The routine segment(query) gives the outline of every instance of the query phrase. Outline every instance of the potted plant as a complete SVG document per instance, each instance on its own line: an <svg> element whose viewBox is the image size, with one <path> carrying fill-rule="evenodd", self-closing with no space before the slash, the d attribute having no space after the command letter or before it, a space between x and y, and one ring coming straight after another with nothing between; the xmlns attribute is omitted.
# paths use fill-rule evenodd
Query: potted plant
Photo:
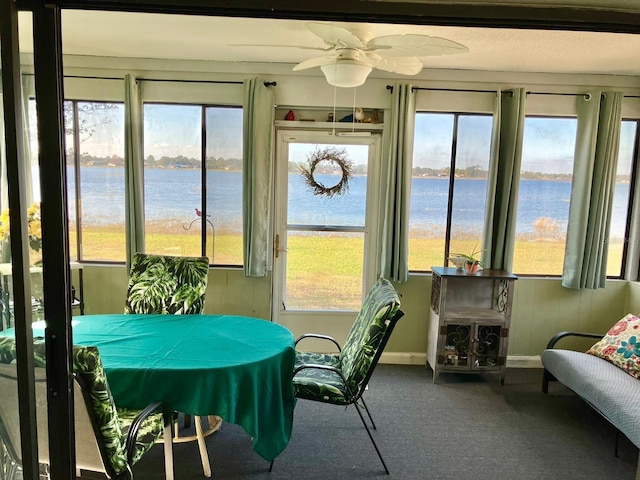
<svg viewBox="0 0 640 480"><path fill-rule="evenodd" d="M469 273L476 274L480 268L484 268L485 266L482 261L478 258L475 257L482 253L482 251L477 249L478 245L477 243L473 250L470 254L458 253L452 253L450 259L456 266L460 269L459 265L463 263L463 268Z"/></svg>

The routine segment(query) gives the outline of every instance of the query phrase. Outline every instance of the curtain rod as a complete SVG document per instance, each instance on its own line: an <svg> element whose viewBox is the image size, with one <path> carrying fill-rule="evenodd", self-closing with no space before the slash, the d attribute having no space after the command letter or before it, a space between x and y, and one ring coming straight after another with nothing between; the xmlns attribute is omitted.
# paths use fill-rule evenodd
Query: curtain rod
<svg viewBox="0 0 640 480"><path fill-rule="evenodd" d="M137 80L148 82L164 82L187 83L194 83L217 84L236 84L241 85L245 83L242 81L227 81L205 80L192 80L184 79L180 80L174 79L155 79L141 78L137 78ZM274 86L278 86L276 81L269 82L265 81L263 83L265 87Z"/></svg>
<svg viewBox="0 0 640 480"><path fill-rule="evenodd" d="M461 92L484 93L496 93L496 90L486 90L462 89L440 88L418 87L412 87L412 91L424 90L425 91L438 91ZM393 85L386 85L386 89L393 92Z"/></svg>
<svg viewBox="0 0 640 480"><path fill-rule="evenodd" d="M417 87L412 87L412 91L436 91L459 92L482 93L497 93L497 90L470 89L463 89L441 88ZM566 93L544 92L537 92L527 91L526 94L534 94L555 95L568 96L583 95L578 93ZM393 91L393 85L386 85L387 90ZM504 91L510 91L510 89Z"/></svg>
<svg viewBox="0 0 640 480"><path fill-rule="evenodd" d="M151 82L166 82L189 83L225 84L237 84L242 85L244 81L231 81L209 80L200 80L178 79L164 79L142 78L137 78L136 80ZM92 79L111 80L117 80L121 81L125 78L122 77L90 76L74 75L65 75L62 77L67 78ZM277 86L277 81L269 82L263 82L266 87L273 86ZM27 75L34 75L33 72Z"/></svg>
<svg viewBox="0 0 640 480"><path fill-rule="evenodd" d="M460 92L483 93L497 93L497 90L463 89L439 88L417 87L412 87L413 91L419 90L430 91L439 91ZM527 91L526 94L551 95L566 96L570 96L589 95L589 92L581 93L573 93L551 92L543 92ZM624 98L640 98L640 96L628 95L623 95ZM386 85L386 89L393 92L393 85Z"/></svg>

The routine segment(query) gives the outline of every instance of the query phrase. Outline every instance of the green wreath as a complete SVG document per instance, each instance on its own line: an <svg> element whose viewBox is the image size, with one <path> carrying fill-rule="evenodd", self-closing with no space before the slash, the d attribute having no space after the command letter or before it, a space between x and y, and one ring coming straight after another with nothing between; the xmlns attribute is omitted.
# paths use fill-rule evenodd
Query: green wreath
<svg viewBox="0 0 640 480"><path fill-rule="evenodd" d="M313 195L331 197L335 195L341 195L347 192L349 188L349 183L352 176L353 164L349 159L345 150L332 147L328 147L321 149L317 148L313 153L307 156L307 164L300 167L300 174L303 178L308 188L312 191ZM332 186L327 186L318 181L314 176L316 169L321 162L327 162L333 166L339 168L341 173L341 178L339 182Z"/></svg>

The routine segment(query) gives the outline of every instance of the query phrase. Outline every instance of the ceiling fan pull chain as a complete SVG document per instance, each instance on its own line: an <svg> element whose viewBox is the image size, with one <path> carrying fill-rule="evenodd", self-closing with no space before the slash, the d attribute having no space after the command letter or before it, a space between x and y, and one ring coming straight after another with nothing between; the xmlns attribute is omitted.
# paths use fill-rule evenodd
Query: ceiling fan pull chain
<svg viewBox="0 0 640 480"><path fill-rule="evenodd" d="M337 87L334 83L334 90L333 107L332 128L332 136L336 136L335 128L336 116L336 103L337 91Z"/></svg>
<svg viewBox="0 0 640 480"><path fill-rule="evenodd" d="M357 87L353 87L353 101L352 120L352 132L355 132L356 112L356 93Z"/></svg>

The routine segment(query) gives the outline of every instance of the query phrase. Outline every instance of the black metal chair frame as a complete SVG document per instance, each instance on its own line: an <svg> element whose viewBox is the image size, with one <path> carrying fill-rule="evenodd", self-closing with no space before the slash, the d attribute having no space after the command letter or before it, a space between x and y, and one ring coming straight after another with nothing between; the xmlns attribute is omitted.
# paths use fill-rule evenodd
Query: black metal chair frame
<svg viewBox="0 0 640 480"><path fill-rule="evenodd" d="M388 320L388 324L382 339L371 364L359 389L355 392L352 391L340 369L328 365L310 364L302 365L294 369L292 378L295 378L296 374L306 369L318 369L331 371L339 375L347 390L346 402L345 406L354 405L379 458L384 468L386 474L390 473L388 468L361 411L358 400L362 400L362 405L367 413L372 425L373 429L377 428L369 410L362 396L385 347L397 322L404 314L403 310L399 310ZM296 347L301 340L308 338L314 338L327 340L333 343L341 353L341 348L338 342L330 336L315 334L306 334L299 337L295 342ZM338 405L329 401L317 400L312 401ZM271 471L273 466L272 460L269 471Z"/></svg>

